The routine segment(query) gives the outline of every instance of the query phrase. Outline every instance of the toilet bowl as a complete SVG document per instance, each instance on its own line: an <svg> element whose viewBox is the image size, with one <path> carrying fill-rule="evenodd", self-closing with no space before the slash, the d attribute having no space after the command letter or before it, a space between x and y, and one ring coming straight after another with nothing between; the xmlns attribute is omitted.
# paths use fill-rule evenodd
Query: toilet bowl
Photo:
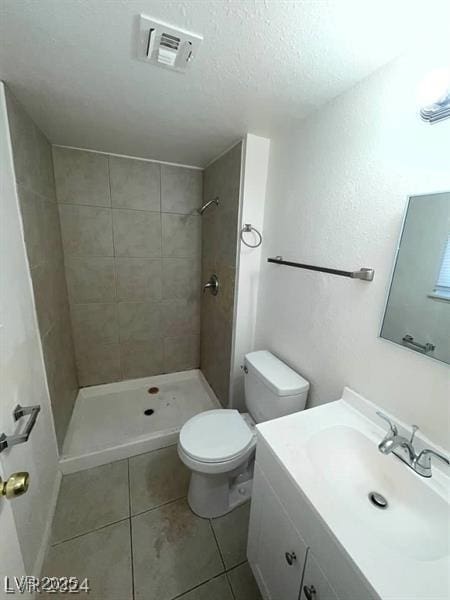
<svg viewBox="0 0 450 600"><path fill-rule="evenodd" d="M296 412L305 407L309 386L307 381L268 351L260 351L247 354L244 361L245 383L245 400L249 413L241 413L233 409L221 409L206 411L191 418L183 426L180 432L178 447L178 453L181 460L192 471L188 495L188 502L193 512L202 517L209 518L216 517L226 514L250 498L251 492L256 441L255 423L261 422Z"/></svg>

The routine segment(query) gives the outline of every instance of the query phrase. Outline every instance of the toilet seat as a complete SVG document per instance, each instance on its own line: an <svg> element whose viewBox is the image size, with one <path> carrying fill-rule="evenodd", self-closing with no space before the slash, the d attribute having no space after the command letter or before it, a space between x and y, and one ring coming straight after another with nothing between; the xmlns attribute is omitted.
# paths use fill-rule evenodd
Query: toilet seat
<svg viewBox="0 0 450 600"><path fill-rule="evenodd" d="M218 409L203 412L189 419L180 430L179 446L185 455L195 462L213 464L233 462L237 459L244 458L248 451L253 449L255 444L255 436L247 423L237 410L231 409Z"/></svg>

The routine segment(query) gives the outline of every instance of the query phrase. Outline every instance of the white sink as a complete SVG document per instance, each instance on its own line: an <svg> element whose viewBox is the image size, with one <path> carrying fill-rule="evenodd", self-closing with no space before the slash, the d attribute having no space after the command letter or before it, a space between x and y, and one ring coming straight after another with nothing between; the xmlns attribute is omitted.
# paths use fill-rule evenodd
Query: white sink
<svg viewBox="0 0 450 600"><path fill-rule="evenodd" d="M307 441L307 450L311 461L324 484L335 497L349 526L370 529L371 535L379 537L381 542L412 558L423 561L433 560L447 556L449 552L449 508L447 503L403 463L398 460L389 460L377 450L377 445L365 435L353 428L343 425L338 425L320 430ZM387 507L382 509L373 504L368 497L371 492L381 494L388 502Z"/></svg>
<svg viewBox="0 0 450 600"><path fill-rule="evenodd" d="M282 465L328 527L379 597L385 600L450 599L450 481L448 469L438 463L432 464L433 476L428 479L417 474L393 454L384 455L379 452L378 445L386 433L385 424L375 415L378 407L346 388L342 399L319 407L258 425L258 435L262 437ZM372 492L380 494L387 500L387 508L376 507L367 496ZM415 445L420 450L434 445L417 432ZM408 435L408 428L394 418L401 435Z"/></svg>

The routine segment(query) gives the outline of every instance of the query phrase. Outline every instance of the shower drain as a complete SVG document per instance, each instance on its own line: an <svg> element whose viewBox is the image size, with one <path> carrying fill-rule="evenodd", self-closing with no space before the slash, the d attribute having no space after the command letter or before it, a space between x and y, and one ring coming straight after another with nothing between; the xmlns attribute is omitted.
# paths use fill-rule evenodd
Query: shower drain
<svg viewBox="0 0 450 600"><path fill-rule="evenodd" d="M370 502L376 507L382 509L386 509L388 506L388 502L384 496L376 492L372 491L368 495Z"/></svg>
<svg viewBox="0 0 450 600"><path fill-rule="evenodd" d="M144 415L149 416L153 415L155 411L153 410L155 409L149 408L144 410Z"/></svg>

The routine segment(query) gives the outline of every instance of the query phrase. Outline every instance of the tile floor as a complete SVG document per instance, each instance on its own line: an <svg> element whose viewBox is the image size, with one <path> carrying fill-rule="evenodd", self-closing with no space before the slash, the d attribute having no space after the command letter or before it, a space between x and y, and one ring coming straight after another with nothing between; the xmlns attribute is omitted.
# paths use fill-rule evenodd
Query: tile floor
<svg viewBox="0 0 450 600"><path fill-rule="evenodd" d="M51 545L43 569L43 575L87 577L92 591L85 596L93 600L260 600L260 595L246 559L246 549L249 513L249 503L218 519L201 519L191 512L186 501L189 472L177 457L176 445L63 477L53 524Z"/></svg>

